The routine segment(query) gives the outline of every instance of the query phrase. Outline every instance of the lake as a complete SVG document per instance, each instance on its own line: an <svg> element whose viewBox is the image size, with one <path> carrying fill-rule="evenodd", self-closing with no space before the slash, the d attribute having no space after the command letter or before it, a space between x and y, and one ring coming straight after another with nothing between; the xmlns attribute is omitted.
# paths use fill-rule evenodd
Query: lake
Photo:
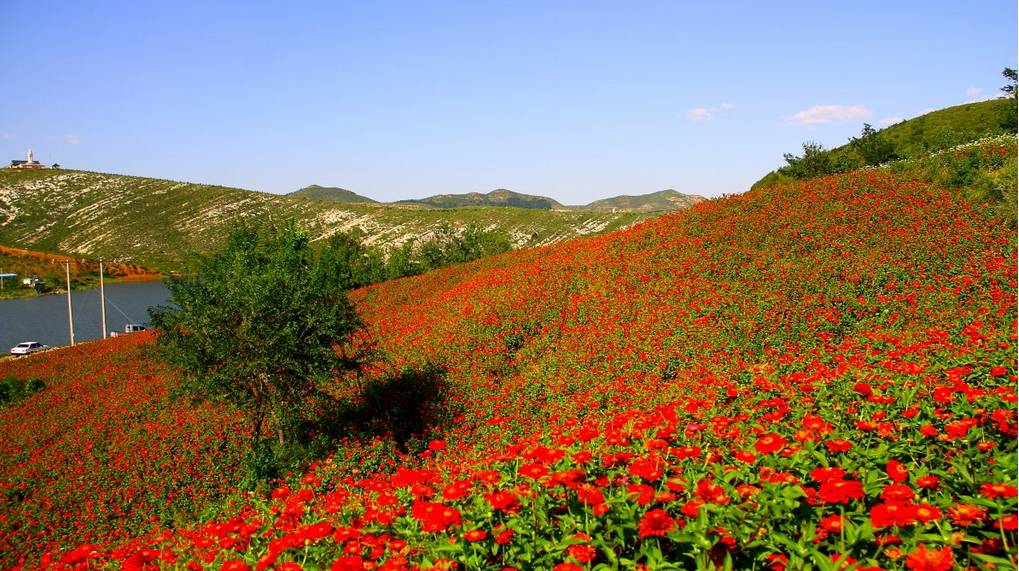
<svg viewBox="0 0 1019 571"><path fill-rule="evenodd" d="M52 346L69 344L66 294L0 301L0 352L7 353L12 346L24 341L36 341ZM168 303L169 293L163 282L131 282L108 284L106 288L107 331L122 331L127 323L146 324L149 320L147 308ZM74 321L75 341L79 342L101 338L99 289L71 292Z"/></svg>

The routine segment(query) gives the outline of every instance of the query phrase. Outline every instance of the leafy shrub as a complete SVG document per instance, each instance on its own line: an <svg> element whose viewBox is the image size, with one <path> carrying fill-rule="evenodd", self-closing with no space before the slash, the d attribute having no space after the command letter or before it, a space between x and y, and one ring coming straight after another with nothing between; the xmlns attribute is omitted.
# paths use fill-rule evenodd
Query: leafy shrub
<svg viewBox="0 0 1019 571"><path fill-rule="evenodd" d="M35 378L22 379L11 376L0 381L0 405L6 404L20 400L40 391L45 388L45 384L41 379Z"/></svg>

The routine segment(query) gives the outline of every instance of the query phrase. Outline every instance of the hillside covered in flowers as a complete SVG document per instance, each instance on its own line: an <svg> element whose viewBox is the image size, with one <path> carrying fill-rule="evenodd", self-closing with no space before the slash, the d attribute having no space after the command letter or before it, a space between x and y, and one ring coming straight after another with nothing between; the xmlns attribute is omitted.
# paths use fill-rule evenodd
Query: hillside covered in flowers
<svg viewBox="0 0 1019 571"><path fill-rule="evenodd" d="M0 375L43 379L46 389L0 410L0 562L4 567L264 570L535 569L869 569L1015 569L1017 553L1016 230L974 186L1015 168L1015 137L964 147L924 161L775 186L717 200L615 233L514 252L353 292L379 359L356 383L337 379L336 398L346 406L329 425L340 439L331 452L267 488L245 491L239 466L245 433L234 410L175 398L177 378L151 354L151 337L119 338L0 365Z"/></svg>

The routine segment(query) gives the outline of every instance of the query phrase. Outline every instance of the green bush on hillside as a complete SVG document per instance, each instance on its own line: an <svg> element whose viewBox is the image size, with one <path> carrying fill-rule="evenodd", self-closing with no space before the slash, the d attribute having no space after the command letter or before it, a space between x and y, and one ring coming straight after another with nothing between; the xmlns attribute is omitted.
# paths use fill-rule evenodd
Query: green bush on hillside
<svg viewBox="0 0 1019 571"><path fill-rule="evenodd" d="M358 370L358 350L351 349L353 336L363 325L345 292L347 277L334 275L338 263L327 263L327 256L312 251L307 233L292 223L260 231L246 227L233 228L222 252L197 258L195 275L171 279L168 284L174 306L150 311L152 322L160 331L157 344L164 358L183 373L185 390L196 399L222 401L234 407L247 423L250 441L248 467L254 479L275 477L281 462L291 464L295 446L301 448L316 436L307 432L329 398L320 390L324 383ZM263 438L271 433L272 444Z"/></svg>

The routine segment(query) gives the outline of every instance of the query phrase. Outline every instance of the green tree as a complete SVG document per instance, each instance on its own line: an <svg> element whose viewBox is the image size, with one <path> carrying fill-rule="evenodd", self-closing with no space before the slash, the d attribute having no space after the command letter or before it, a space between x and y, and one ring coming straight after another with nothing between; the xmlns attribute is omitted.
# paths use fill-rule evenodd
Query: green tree
<svg viewBox="0 0 1019 571"><path fill-rule="evenodd" d="M798 179L805 179L828 175L835 172L835 166L830 153L826 150L822 144L812 141L807 141L802 144L803 153L800 157L787 152L783 156L788 165L782 171Z"/></svg>
<svg viewBox="0 0 1019 571"><path fill-rule="evenodd" d="M364 243L365 233L358 228L349 231L335 234L328 239L327 244L321 253L320 260L327 274L337 281L338 287L346 290L365 286L385 279L385 266L381 252L377 249L369 247Z"/></svg>
<svg viewBox="0 0 1019 571"><path fill-rule="evenodd" d="M1001 90L1004 98L1017 98L1017 82L1019 82L1019 76L1016 69L1005 67L1002 72L1002 76L1006 78L1009 83L1002 87Z"/></svg>
<svg viewBox="0 0 1019 571"><path fill-rule="evenodd" d="M196 271L190 276L170 280L168 284L175 307L161 307L151 312L152 323L159 329L158 347L169 363L183 370L186 389L196 398L221 400L232 404L244 416L251 431L252 450L256 455L263 450L263 434L274 433L280 449L294 437L322 383L356 367L356 360L345 350L352 336L363 325L344 292L343 281L330 274L336 266L322 263L310 247L307 234L292 222L260 232L245 226L233 229L222 252L196 258Z"/></svg>
<svg viewBox="0 0 1019 571"><path fill-rule="evenodd" d="M850 144L866 165L875 165L887 162L898 158L895 151L894 145L884 137L882 133L874 129L870 124L864 123L860 137L854 137L850 138Z"/></svg>

